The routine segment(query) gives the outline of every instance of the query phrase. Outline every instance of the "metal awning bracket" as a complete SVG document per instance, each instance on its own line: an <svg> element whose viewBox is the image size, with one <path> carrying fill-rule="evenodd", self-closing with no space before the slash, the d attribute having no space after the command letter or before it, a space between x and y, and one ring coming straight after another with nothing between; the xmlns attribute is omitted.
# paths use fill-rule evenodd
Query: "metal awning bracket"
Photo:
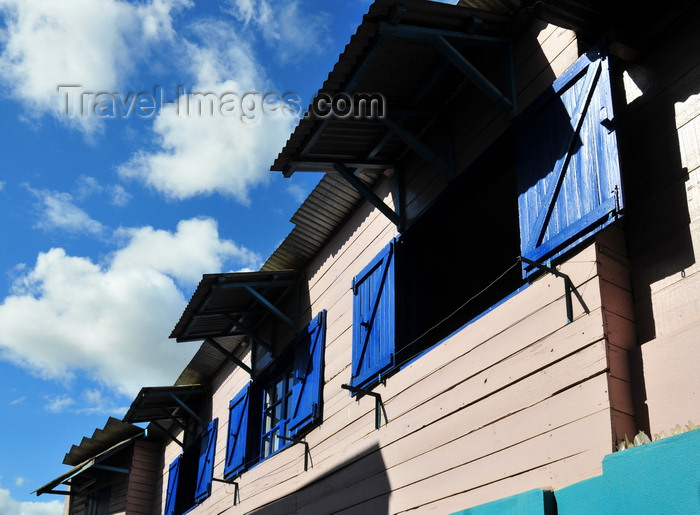
<svg viewBox="0 0 700 515"><path fill-rule="evenodd" d="M105 465L99 464L95 464L92 468L113 472L125 474L129 474L131 470L124 468L116 467Z"/></svg>
<svg viewBox="0 0 700 515"><path fill-rule="evenodd" d="M223 479L217 478L212 478L212 481L224 483L233 485L234 487L233 506L235 506L240 502L239 495L239 486L238 482L230 480Z"/></svg>
<svg viewBox="0 0 700 515"><path fill-rule="evenodd" d="M261 303L274 315L287 324L295 331L296 331L298 325L283 313L271 302L260 293L251 287L247 285L243 287L254 297Z"/></svg>
<svg viewBox="0 0 700 515"><path fill-rule="evenodd" d="M160 410L165 416L181 429L185 432L187 432L193 437L198 436L184 424L176 417L172 413L167 411L165 408L161 407Z"/></svg>
<svg viewBox="0 0 700 515"><path fill-rule="evenodd" d="M446 162L439 157L418 138L400 124L394 120L390 116L386 116L380 119L387 128L405 143L427 162L433 166L444 175L449 182L452 178L452 171Z"/></svg>
<svg viewBox="0 0 700 515"><path fill-rule="evenodd" d="M369 390L357 387L352 386L347 384L342 384L341 388L348 390L352 393L366 395L371 396L375 398L375 428L377 429L381 428L382 412L384 412L384 419L388 424L388 419L380 394Z"/></svg>
<svg viewBox="0 0 700 515"><path fill-rule="evenodd" d="M552 267L529 259L519 255L518 259L523 262L538 269L564 279L565 285L565 294L567 317L567 323L571 323L573 320L573 307L571 294L573 293L576 297L587 315L591 313L582 297L574 285L569 276Z"/></svg>
<svg viewBox="0 0 700 515"><path fill-rule="evenodd" d="M176 395L174 393L170 393L170 397L181 407L194 419L202 426L206 426L205 422L189 407Z"/></svg>
<svg viewBox="0 0 700 515"><path fill-rule="evenodd" d="M488 97L508 113L511 119L517 115L517 90L515 80L515 67L512 40L505 38L477 35L472 33L477 24L474 24L464 32L451 31L432 28L407 25L394 25L383 22L380 26L380 34L404 38L428 40L456 67ZM503 51L505 78L504 92L498 88L475 67L451 41L457 42L461 46L488 48L495 48Z"/></svg>
<svg viewBox="0 0 700 515"><path fill-rule="evenodd" d="M310 455L310 450L308 442L302 439L296 439L277 435L277 438L281 440L287 441L292 443L292 445L299 444L303 444L305 448L304 455L304 471L308 471L308 466Z"/></svg>

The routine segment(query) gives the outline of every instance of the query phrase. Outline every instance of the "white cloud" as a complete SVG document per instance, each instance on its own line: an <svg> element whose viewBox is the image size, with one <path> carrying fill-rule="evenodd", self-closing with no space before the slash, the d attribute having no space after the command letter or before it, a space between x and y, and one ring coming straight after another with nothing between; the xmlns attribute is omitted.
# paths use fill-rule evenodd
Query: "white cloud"
<svg viewBox="0 0 700 515"><path fill-rule="evenodd" d="M55 413L63 413L76 404L76 401L72 398L66 395L59 395L47 398L47 404L45 405L45 409L50 412Z"/></svg>
<svg viewBox="0 0 700 515"><path fill-rule="evenodd" d="M219 239L217 225L212 219L191 219L178 222L176 233L145 227L134 229L123 229L118 232L129 240L129 245L115 254L111 264L112 270L126 270L148 267L176 278L181 281L196 284L204 273L221 270L224 260L232 259L243 266L260 266L261 257L245 248L237 246L233 241Z"/></svg>
<svg viewBox="0 0 700 515"><path fill-rule="evenodd" d="M41 212L39 220L36 225L37 227L45 230L60 229L75 233L86 233L95 235L99 235L104 232L105 228L101 223L93 219L83 210L74 204L73 198L69 193L41 190L36 190L28 188L39 200L41 204Z"/></svg>
<svg viewBox="0 0 700 515"><path fill-rule="evenodd" d="M171 12L192 4L187 0L153 0L148 3L136 5L120 0L82 0L60 1L32 0L0 0L0 14L4 15L6 26L0 32L3 49L0 55L0 79L9 89L12 97L22 102L33 117L51 113L62 121L77 127L89 134L101 129L94 117L79 117L69 118L65 116L65 95L59 94L58 85L80 85L88 91L113 91L120 87L139 61L147 57L149 45L156 41L168 40L173 38Z"/></svg>
<svg viewBox="0 0 700 515"><path fill-rule="evenodd" d="M302 185L295 183L291 183L286 186L286 191L291 195L294 200L300 204L306 199L309 194L310 190Z"/></svg>
<svg viewBox="0 0 700 515"><path fill-rule="evenodd" d="M161 111L152 124L158 150L137 152L129 161L117 169L123 177L137 178L170 198L179 199L219 192L232 196L244 204L249 203L248 192L250 188L268 180L270 163L280 150L297 121L296 117L286 114L264 115L262 111L262 95L274 90L266 79L260 66L254 59L252 49L236 35L230 26L213 22L195 24L192 29L205 42L200 45L186 43L184 47L196 84L190 91L213 94L218 99L232 99L236 111L222 114L220 108L215 114L189 115L184 103L189 101L190 113L197 113L193 97L188 101L184 95L180 97L181 117L175 109ZM247 113L251 121L243 121L244 109L242 102L245 94L258 91L258 96L248 96L253 108Z"/></svg>
<svg viewBox="0 0 700 515"><path fill-rule="evenodd" d="M96 389L87 389L83 391L79 401L65 394L46 397L47 403L44 408L51 413L70 413L84 415L86 414L91 415L95 414L122 417L129 407L118 405L113 398L104 395L103 391Z"/></svg>
<svg viewBox="0 0 700 515"><path fill-rule="evenodd" d="M79 374L85 374L95 381L131 397L143 386L172 384L195 350L192 346L178 344L167 338L185 306L186 300L175 282L189 283L202 274L223 270L230 261L248 265L255 255L219 237L216 222L210 219L196 219L179 222L176 233L169 233L148 227L121 231L126 243L103 264L94 263L89 258L70 256L60 247L39 254L33 267L26 267L15 280L12 292L0 306L0 356L45 378L67 381ZM56 409L72 406L69 396L54 398ZM80 409L91 400L82 398Z"/></svg>
<svg viewBox="0 0 700 515"><path fill-rule="evenodd" d="M63 501L54 500L47 502L20 502L12 498L9 490L0 488L0 513L4 514L23 515L62 515L64 506Z"/></svg>
<svg viewBox="0 0 700 515"><path fill-rule="evenodd" d="M131 196L122 185L114 185L109 188L110 200L111 204L117 206L122 207L127 205L131 201Z"/></svg>
<svg viewBox="0 0 700 515"><path fill-rule="evenodd" d="M229 7L227 11L249 28L253 28L260 33L268 46L275 48L275 56L282 62L292 60L304 54L317 54L321 53L329 40L328 31L328 15L319 11L315 4L307 12L302 9L298 0L282 0L270 2L266 0L228 0Z"/></svg>
<svg viewBox="0 0 700 515"><path fill-rule="evenodd" d="M18 486L22 486L25 482L25 478L19 476L15 478L15 485Z"/></svg>
<svg viewBox="0 0 700 515"><path fill-rule="evenodd" d="M24 397L20 397L20 398L15 399L10 402L10 405L17 405L23 403L28 398Z"/></svg>
<svg viewBox="0 0 700 515"><path fill-rule="evenodd" d="M96 193L101 193L104 189L97 179L91 176L81 175L76 181L77 194L77 198L81 200L85 199Z"/></svg>
<svg viewBox="0 0 700 515"><path fill-rule="evenodd" d="M125 206L131 201L131 196L123 186L119 184L113 184L108 186L104 186L95 178L91 176L81 175L76 181L76 198L83 201L94 194L101 194L106 193L109 198L109 202L113 205L121 207Z"/></svg>

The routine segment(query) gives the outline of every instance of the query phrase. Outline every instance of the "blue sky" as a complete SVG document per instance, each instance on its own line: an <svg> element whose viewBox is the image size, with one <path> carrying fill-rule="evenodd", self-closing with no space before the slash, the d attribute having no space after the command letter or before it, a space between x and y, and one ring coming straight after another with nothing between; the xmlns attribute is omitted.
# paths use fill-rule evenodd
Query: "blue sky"
<svg viewBox="0 0 700 515"><path fill-rule="evenodd" d="M141 386L171 385L199 345L172 342L168 337L203 273L257 269L291 229L289 218L320 177L301 173L288 180L267 170L297 122L296 114L282 108L262 110L259 98L266 93L295 93L305 109L369 7L369 1L255 0L191 1L187 0L0 0L0 240L0 401L3 405L0 428L0 514L61 514L63 497L29 495L32 491L68 469L61 463L65 452L112 416L121 417ZM221 109L199 115L147 103L157 86L165 101L186 100L179 88L213 94ZM239 101L250 92L247 112Z"/></svg>

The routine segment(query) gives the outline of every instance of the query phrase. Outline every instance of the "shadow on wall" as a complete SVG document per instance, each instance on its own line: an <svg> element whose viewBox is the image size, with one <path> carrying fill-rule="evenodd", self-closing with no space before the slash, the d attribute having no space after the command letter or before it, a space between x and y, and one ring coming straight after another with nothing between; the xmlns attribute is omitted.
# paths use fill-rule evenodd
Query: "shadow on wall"
<svg viewBox="0 0 700 515"><path fill-rule="evenodd" d="M311 515L321 514L380 513L389 513L389 499L391 488L380 448L375 445L333 469L316 481L292 494L281 498L249 513L256 515L306 514ZM244 501L244 492L241 492L241 500ZM311 458L313 462L313 450Z"/></svg>
<svg viewBox="0 0 700 515"><path fill-rule="evenodd" d="M679 140L679 127L686 121L676 107L700 91L697 80L691 80L687 75L693 66L679 51L678 42L683 41L682 48L697 48L700 43L700 36L694 24L687 23L685 27L671 27L679 33L647 58L627 68L624 74L619 71L616 84L624 85L624 91L618 91L618 111L621 127L618 134L628 207L626 224L635 298L639 342L644 343L657 337L657 326L652 301L652 286L659 281L681 273L696 262L691 237L686 185L689 171L685 166ZM670 56L675 56L678 60L669 62ZM698 19L689 15L686 19Z"/></svg>
<svg viewBox="0 0 700 515"><path fill-rule="evenodd" d="M658 37L663 43L638 62L631 65L620 63L614 67L618 124L618 138L627 205L625 221L639 345L651 341L681 322L677 313L665 307L664 296L675 295L672 306L684 301L677 292L663 292L664 288L686 279L685 270L696 263L691 233L688 191L689 172L687 159L697 154L697 141L694 149L682 149L682 125L691 123L698 107L689 110L689 99L700 92L698 60L689 58L688 52L700 47L700 37L696 21L700 15L699 6L695 6ZM630 365L635 385L635 419L639 428L649 430L649 419L644 381L641 348L630 353ZM653 41L648 47L656 48Z"/></svg>

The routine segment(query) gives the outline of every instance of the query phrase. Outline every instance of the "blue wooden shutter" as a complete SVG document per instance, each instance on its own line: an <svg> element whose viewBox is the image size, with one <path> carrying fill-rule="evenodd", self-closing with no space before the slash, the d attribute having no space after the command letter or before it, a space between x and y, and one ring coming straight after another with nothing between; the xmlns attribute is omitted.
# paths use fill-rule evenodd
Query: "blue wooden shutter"
<svg viewBox="0 0 700 515"><path fill-rule="evenodd" d="M290 418L288 422L290 434L293 437L318 420L321 415L323 375L323 360L325 344L325 326L326 312L322 311L309 325L297 345L294 358L294 380L291 398Z"/></svg>
<svg viewBox="0 0 700 515"><path fill-rule="evenodd" d="M613 220L622 210L622 192L610 86L608 59L602 50L594 48L575 62L516 122L518 182L521 240L521 254L534 261L543 262L556 258ZM524 265L524 276L533 271Z"/></svg>
<svg viewBox="0 0 700 515"><path fill-rule="evenodd" d="M230 403L229 412L229 425L227 443L226 461L224 471L224 477L229 478L234 476L244 470L246 462L250 397L250 384L248 384L238 393Z"/></svg>
<svg viewBox="0 0 700 515"><path fill-rule="evenodd" d="M176 497L178 484L179 474L181 455L180 455L170 464L168 478L164 511L164 515L175 515L176 501L177 501Z"/></svg>
<svg viewBox="0 0 700 515"><path fill-rule="evenodd" d="M364 387L377 380L378 376L393 366L394 358L395 313L394 290L394 244L393 240L355 279L353 285L354 300L353 305L353 327L352 386Z"/></svg>
<svg viewBox="0 0 700 515"><path fill-rule="evenodd" d="M201 438L199 459L197 473L197 477L195 493L195 503L201 502L211 494L216 441L217 437L218 418L211 421Z"/></svg>

